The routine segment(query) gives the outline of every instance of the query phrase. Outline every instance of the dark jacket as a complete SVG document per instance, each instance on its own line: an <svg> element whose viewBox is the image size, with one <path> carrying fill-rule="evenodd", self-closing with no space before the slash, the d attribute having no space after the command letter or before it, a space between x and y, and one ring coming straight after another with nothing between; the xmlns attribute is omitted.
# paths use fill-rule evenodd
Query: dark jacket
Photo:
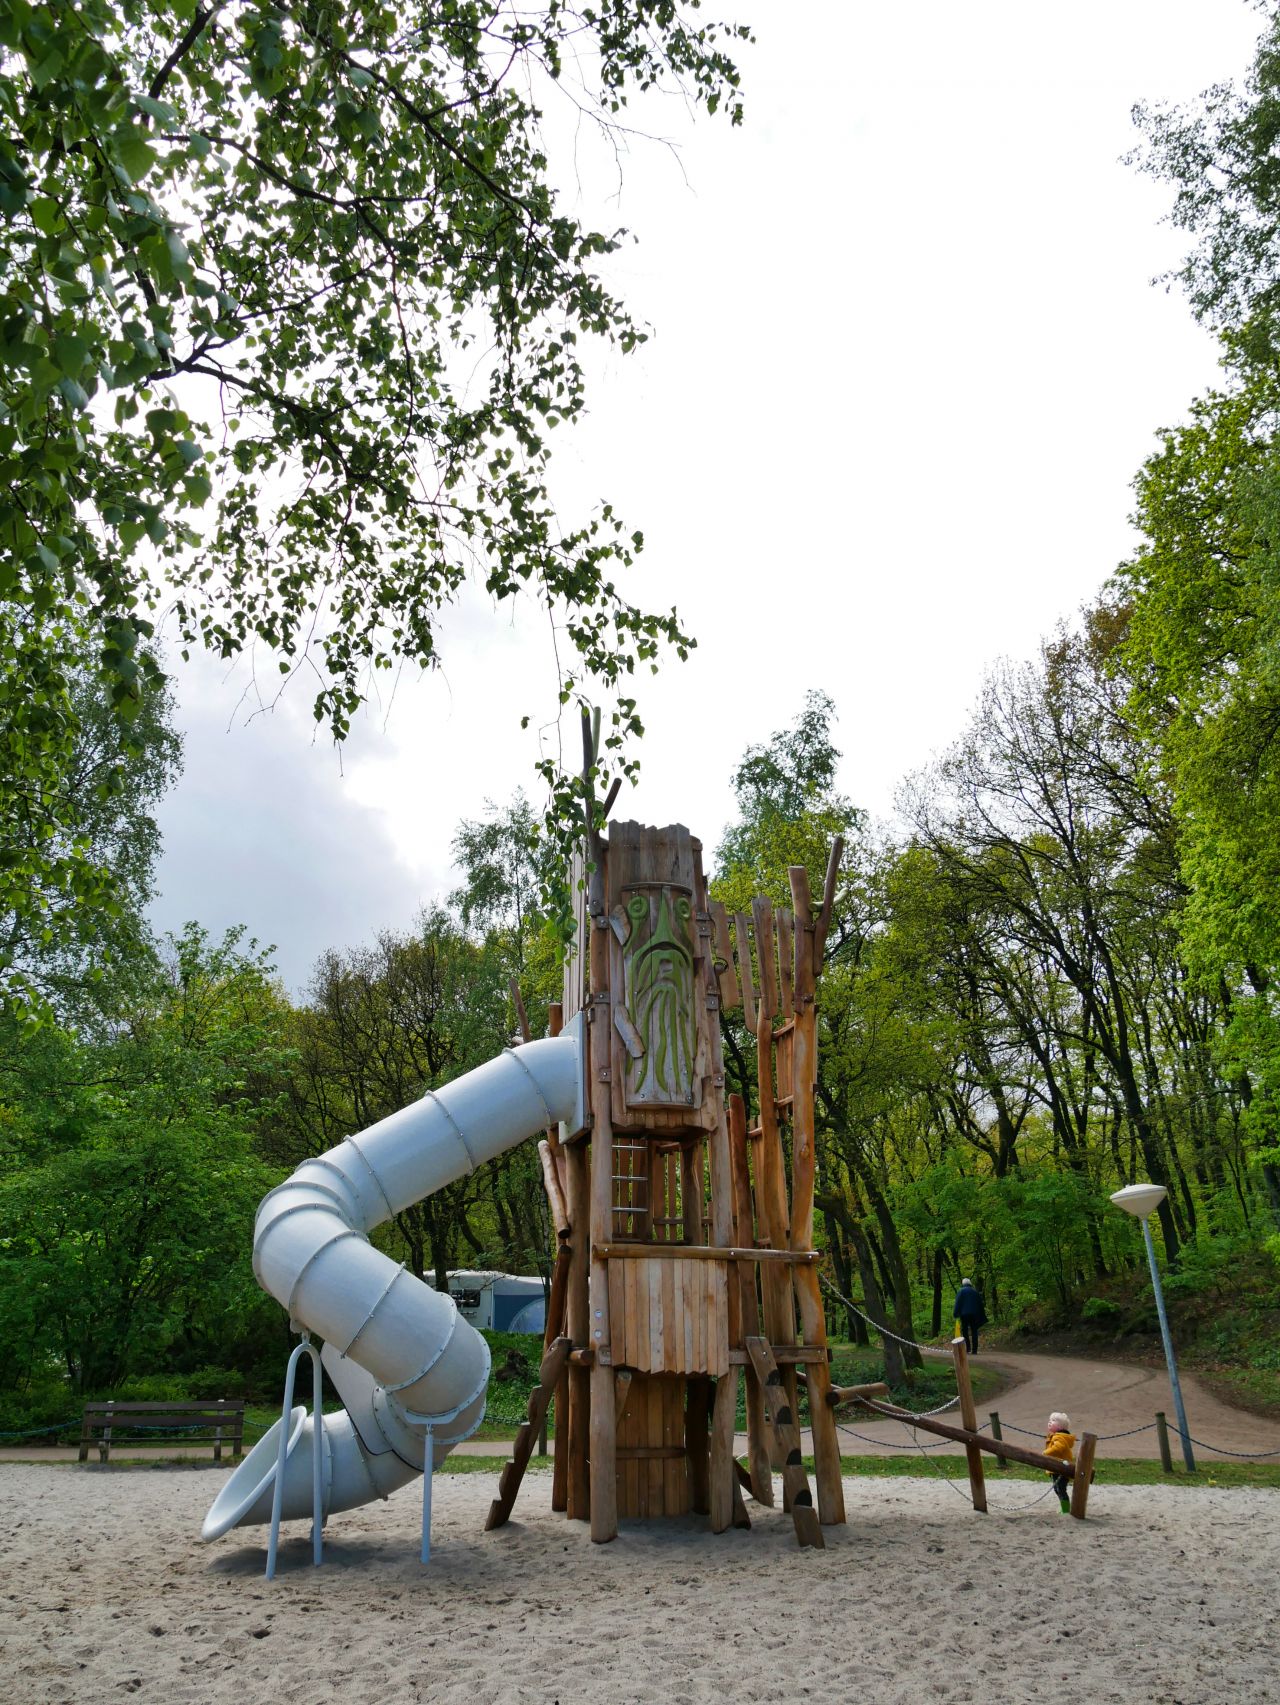
<svg viewBox="0 0 1280 1705"><path fill-rule="evenodd" d="M974 1286L967 1284L961 1286L956 1295L953 1311L953 1317L962 1320L972 1320L979 1326L985 1324L987 1318L982 1297Z"/></svg>

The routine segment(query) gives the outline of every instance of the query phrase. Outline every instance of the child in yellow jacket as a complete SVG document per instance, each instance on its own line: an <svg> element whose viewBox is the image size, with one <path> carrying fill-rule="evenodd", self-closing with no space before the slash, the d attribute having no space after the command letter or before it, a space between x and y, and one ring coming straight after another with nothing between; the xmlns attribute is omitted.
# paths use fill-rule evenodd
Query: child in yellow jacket
<svg viewBox="0 0 1280 1705"><path fill-rule="evenodd" d="M1063 1412L1055 1411L1048 1416L1044 1455L1074 1465L1074 1454L1075 1436L1070 1430L1070 1417ZM1070 1503L1067 1490L1070 1478L1065 1474L1054 1474L1052 1487L1058 1496L1062 1513L1070 1514Z"/></svg>

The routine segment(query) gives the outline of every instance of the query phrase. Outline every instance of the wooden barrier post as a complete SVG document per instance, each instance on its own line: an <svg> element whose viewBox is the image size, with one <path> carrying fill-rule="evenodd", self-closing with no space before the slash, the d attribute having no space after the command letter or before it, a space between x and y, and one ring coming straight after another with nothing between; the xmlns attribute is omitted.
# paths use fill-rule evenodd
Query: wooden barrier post
<svg viewBox="0 0 1280 1705"><path fill-rule="evenodd" d="M990 1425L992 1436L996 1441L1001 1441L1003 1436L998 1411L992 1410L989 1415ZM1009 1465L1008 1459L1001 1456L997 1458L1001 1470L1007 1470Z"/></svg>
<svg viewBox="0 0 1280 1705"><path fill-rule="evenodd" d="M966 1348L962 1337L952 1341L952 1349L963 1428L976 1434L978 1428L976 1412L968 1368ZM986 1514L987 1506L981 1447L976 1443L967 1443L965 1447L974 1509Z"/></svg>
<svg viewBox="0 0 1280 1705"><path fill-rule="evenodd" d="M1157 1410L1155 1418L1163 1473L1172 1474L1174 1471L1165 1412Z"/></svg>
<svg viewBox="0 0 1280 1705"><path fill-rule="evenodd" d="M1097 1436L1086 1431L1082 1437L1071 1490L1070 1514L1080 1520L1085 1520L1089 1488L1093 1475L1093 1468L1097 1442Z"/></svg>

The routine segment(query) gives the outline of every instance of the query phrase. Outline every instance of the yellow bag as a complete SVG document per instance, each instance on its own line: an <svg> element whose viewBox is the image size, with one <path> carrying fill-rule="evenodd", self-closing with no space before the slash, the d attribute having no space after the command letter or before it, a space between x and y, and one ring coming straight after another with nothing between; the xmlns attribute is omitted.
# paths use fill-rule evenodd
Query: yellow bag
<svg viewBox="0 0 1280 1705"><path fill-rule="evenodd" d="M953 1338L958 1339L963 1336L961 1321L957 1317L953 1324Z"/></svg>

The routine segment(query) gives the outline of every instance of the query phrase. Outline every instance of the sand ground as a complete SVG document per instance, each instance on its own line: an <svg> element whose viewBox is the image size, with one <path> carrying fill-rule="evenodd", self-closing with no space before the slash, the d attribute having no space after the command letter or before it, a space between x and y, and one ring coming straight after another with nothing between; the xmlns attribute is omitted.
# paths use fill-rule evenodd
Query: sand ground
<svg viewBox="0 0 1280 1705"><path fill-rule="evenodd" d="M990 1485L993 1513L983 1518L942 1481L848 1480L849 1527L828 1530L826 1551L798 1551L787 1516L751 1506L754 1528L712 1537L702 1520L625 1525L618 1542L594 1548L583 1527L550 1514L548 1477L530 1475L511 1525L491 1535L481 1529L494 1486L488 1475L441 1477L435 1487L434 1558L425 1570L416 1559L416 1489L331 1521L324 1567L312 1568L306 1524L291 1525L275 1583L263 1580L265 1529L239 1530L208 1547L195 1537L222 1470L6 1464L0 1471L0 1697L9 1705L133 1698L162 1705L315 1705L332 1700L443 1705L697 1705L814 1700L1112 1702L1192 1705L1277 1700L1280 1690L1273 1612L1280 1543L1280 1491L1095 1485L1087 1523L1062 1517L1051 1497L1021 1511L1039 1489L1025 1482Z"/></svg>

